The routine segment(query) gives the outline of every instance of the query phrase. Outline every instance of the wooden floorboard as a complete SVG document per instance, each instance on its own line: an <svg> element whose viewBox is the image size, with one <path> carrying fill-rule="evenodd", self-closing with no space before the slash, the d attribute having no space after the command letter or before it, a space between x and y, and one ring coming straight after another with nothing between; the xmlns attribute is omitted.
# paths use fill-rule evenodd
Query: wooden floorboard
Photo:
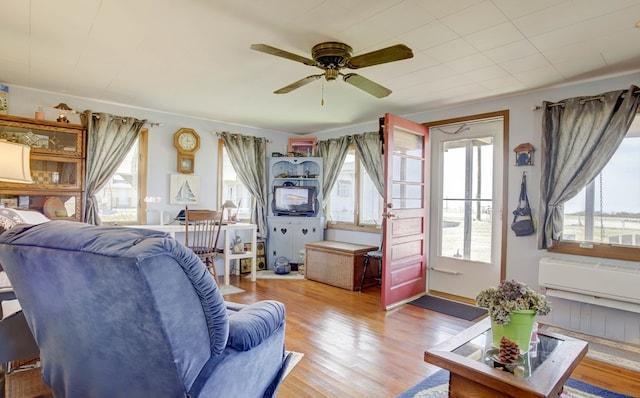
<svg viewBox="0 0 640 398"><path fill-rule="evenodd" d="M287 349L301 352L306 355L281 385L279 397L289 398L320 397L394 397L440 369L423 361L423 353L426 348L440 343L469 327L473 322L430 311L411 305L405 305L390 311L380 309L380 288L374 287L361 292L354 292L307 280L259 280L254 283L243 277L232 277L231 283L242 288L247 292L224 297L229 301L248 303L264 299L273 299L283 302L287 309L287 326L286 343ZM640 374L609 366L603 366L585 359L571 376L576 378L621 393L636 396L640 390Z"/></svg>

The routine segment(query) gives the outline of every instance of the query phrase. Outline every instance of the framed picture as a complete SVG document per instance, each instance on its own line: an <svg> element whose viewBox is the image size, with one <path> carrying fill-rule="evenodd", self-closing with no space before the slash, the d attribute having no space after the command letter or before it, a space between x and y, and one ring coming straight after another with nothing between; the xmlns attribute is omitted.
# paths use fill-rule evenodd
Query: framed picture
<svg viewBox="0 0 640 398"><path fill-rule="evenodd" d="M317 139L314 137L302 137L298 138L289 138L288 143L288 154L295 156L315 156L316 151L315 150Z"/></svg>
<svg viewBox="0 0 640 398"><path fill-rule="evenodd" d="M176 174L171 174L170 179L170 197L169 204L182 204L186 205L193 204L199 204L200 188L200 177L196 175Z"/></svg>

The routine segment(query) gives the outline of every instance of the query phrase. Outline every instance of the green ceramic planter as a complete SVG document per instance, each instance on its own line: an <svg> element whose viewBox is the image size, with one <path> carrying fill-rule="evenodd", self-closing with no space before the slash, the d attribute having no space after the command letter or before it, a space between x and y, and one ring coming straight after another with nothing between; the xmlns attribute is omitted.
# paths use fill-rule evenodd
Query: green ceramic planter
<svg viewBox="0 0 640 398"><path fill-rule="evenodd" d="M521 353L527 352L529 348L531 336L536 315L536 311L532 310L521 310L513 312L510 316L510 321L508 324L502 325L496 323L492 320L491 324L492 336L494 346L499 347L502 336L506 336L508 339L517 343L520 349Z"/></svg>

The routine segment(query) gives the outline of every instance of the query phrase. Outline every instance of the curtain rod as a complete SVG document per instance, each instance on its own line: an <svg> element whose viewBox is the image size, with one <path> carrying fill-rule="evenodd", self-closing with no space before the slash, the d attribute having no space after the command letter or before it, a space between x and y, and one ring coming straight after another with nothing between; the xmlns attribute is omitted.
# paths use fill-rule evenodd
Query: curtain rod
<svg viewBox="0 0 640 398"><path fill-rule="evenodd" d="M604 100L604 96L596 96L594 97L586 98L580 101L580 104L584 104L585 102L597 100ZM549 107L563 106L566 104L563 102L558 102L556 103L552 103L547 106ZM536 111L542 109L542 105L533 105L531 108L532 111ZM640 94L640 90L639 90L632 92L635 94Z"/></svg>
<svg viewBox="0 0 640 398"><path fill-rule="evenodd" d="M162 127L163 125L162 123L146 121L145 120L144 125L149 125L150 127L154 127L159 126L157 127ZM121 119L121 123L126 123L128 118L130 117L126 116L123 116L109 115L111 116L115 119ZM100 118L100 113L92 113L92 117L99 120ZM75 113L75 111L72 112Z"/></svg>
<svg viewBox="0 0 640 398"><path fill-rule="evenodd" d="M264 137L260 137L265 139L267 143L272 143L272 140ZM222 132L217 132L215 133L219 138L222 134ZM251 136L242 136L246 139L252 138L251 137ZM232 133L230 134L234 134L236 133Z"/></svg>

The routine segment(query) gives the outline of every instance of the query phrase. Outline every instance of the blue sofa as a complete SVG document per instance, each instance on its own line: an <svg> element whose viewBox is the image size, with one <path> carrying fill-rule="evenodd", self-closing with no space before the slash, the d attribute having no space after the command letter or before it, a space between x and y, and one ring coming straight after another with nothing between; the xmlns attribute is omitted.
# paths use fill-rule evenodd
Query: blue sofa
<svg viewBox="0 0 640 398"><path fill-rule="evenodd" d="M18 225L0 235L0 263L9 277L40 350L43 379L57 397L236 397L241 398L275 396L288 360L284 347L285 327L285 309L282 303L268 300L246 305L225 302L211 275L197 256L167 234L150 230L119 227L101 227L66 221L53 221L37 225Z"/></svg>

